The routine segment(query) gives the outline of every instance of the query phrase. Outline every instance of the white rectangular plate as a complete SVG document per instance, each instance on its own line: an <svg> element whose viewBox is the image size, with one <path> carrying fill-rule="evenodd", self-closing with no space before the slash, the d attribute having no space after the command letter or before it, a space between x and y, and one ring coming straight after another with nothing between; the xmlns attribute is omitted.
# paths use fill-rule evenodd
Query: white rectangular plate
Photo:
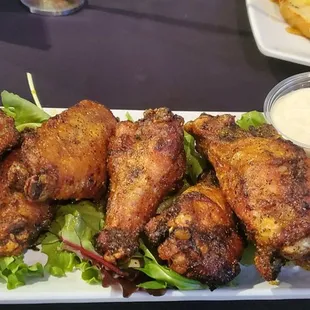
<svg viewBox="0 0 310 310"><path fill-rule="evenodd" d="M50 276L41 280L29 281L27 285L10 291L6 289L5 285L0 285L0 303L58 303L105 302L170 301L193 300L243 300L266 299L306 299L310 298L309 290L310 280L310 273L298 267L289 267L283 268L279 278L280 284L276 286L272 286L261 279L254 267L243 268L241 273L236 280L238 285L234 287L226 287L218 289L212 292L208 290L196 291L184 291L170 290L164 296L158 297L154 297L142 292L134 293L130 298L123 298L121 291L109 288L104 288L99 285L90 285L81 280L79 272L69 273L67 277L61 278L57 278ZM26 262L30 264L40 261L44 264L47 261L45 255L39 252L27 251L25 258ZM188 112L176 111L175 113L183 116L186 121L192 120L199 116L201 112ZM112 110L115 116L121 119L125 119L126 110ZM143 116L143 111L136 111L128 111L135 120ZM47 113L54 114L59 113L62 109L46 109ZM228 112L238 117L242 113ZM225 112L210 112L210 114L222 114Z"/></svg>
<svg viewBox="0 0 310 310"><path fill-rule="evenodd" d="M249 18L253 34L257 45L262 54L271 57L310 66L310 41L306 38L296 35L288 33L286 29L288 25L281 16L278 5L270 0L246 0L246 4Z"/></svg>

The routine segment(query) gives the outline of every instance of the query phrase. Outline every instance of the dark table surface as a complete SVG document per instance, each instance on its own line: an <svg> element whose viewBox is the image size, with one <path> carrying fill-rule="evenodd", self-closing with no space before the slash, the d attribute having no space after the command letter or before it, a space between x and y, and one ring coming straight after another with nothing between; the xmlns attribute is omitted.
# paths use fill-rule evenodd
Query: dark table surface
<svg viewBox="0 0 310 310"><path fill-rule="evenodd" d="M210 110L243 111L253 109L261 109L267 92L279 81L291 75L309 70L308 68L277 60L264 57L257 49L250 29L244 0L90 0L88 6L77 14L67 17L55 18L30 15L17 0L0 0L0 89L7 89L31 100L25 75L27 71L32 73L41 102L44 106L55 107L68 107L82 99L87 98L99 101L112 108L135 109L144 109L150 107L167 106L175 110ZM300 310L309 309L310 301L278 301L274 302L250 301L248 302L224 302L174 303L87 305L47 305L44 309L118 309L122 308L139 309L149 308L178 309L216 307L231 309L287 309L293 306ZM40 310L42 306L29 306ZM11 307L19 310L18 306Z"/></svg>
<svg viewBox="0 0 310 310"><path fill-rule="evenodd" d="M238 110L261 109L266 94L277 82L293 74L308 70L308 68L266 57L260 54L255 44L248 21L245 4L243 0L90 0L88 7L76 14L68 17L54 18L31 15L20 5L18 0L0 0L0 89L6 89L30 98L25 76L26 70L33 74L40 99L45 106L58 107L69 106L84 98L90 98L101 102L113 108L135 108L144 109L149 107L166 106L176 110Z"/></svg>

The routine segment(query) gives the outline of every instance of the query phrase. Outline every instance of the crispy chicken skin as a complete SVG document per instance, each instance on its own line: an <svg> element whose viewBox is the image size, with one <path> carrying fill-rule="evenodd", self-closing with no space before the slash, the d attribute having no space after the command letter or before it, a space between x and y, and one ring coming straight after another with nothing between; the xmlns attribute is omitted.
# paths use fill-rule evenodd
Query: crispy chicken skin
<svg viewBox="0 0 310 310"><path fill-rule="evenodd" d="M0 155L3 154L6 150L10 149L16 145L18 143L19 139L19 134L15 127L13 118L6 116L0 109Z"/></svg>
<svg viewBox="0 0 310 310"><path fill-rule="evenodd" d="M158 248L159 257L163 260L167 260L170 268L179 273L189 278L196 279L208 284L211 289L229 282L240 273L240 267L238 263L241 258L243 250L243 241L236 231L236 226L233 213L226 201L221 191L209 175L196 185L189 188L180 195L174 202L172 206L159 215L151 219L145 228L145 232L149 239L154 245L158 245L163 239L164 241Z"/></svg>
<svg viewBox="0 0 310 310"><path fill-rule="evenodd" d="M88 199L99 198L104 192L107 177L106 166L108 140L113 133L117 122L109 109L95 102L84 100L46 122L32 134L27 135L22 145L22 163L15 163L8 172L11 186L24 192L28 199L34 201L44 201L48 199L64 200L71 199Z"/></svg>
<svg viewBox="0 0 310 310"><path fill-rule="evenodd" d="M214 167L222 189L228 201L237 215L245 225L248 236L256 243L257 249L255 260L256 268L267 281L275 280L285 259L290 259L301 265L309 264L310 246L310 181L309 162L303 149L286 140L282 139L270 125L264 125L257 130L253 128L249 131L244 131L235 124L234 116L226 115L214 117L209 115L201 115L198 119L185 125L185 130L196 138L198 149L210 160Z"/></svg>
<svg viewBox="0 0 310 310"><path fill-rule="evenodd" d="M13 162L19 161L20 157L20 149L11 152L0 164L0 236L0 256L7 256L18 255L34 243L40 232L47 227L52 219L52 214L50 206L45 203L31 202L25 199L23 194L10 189L8 185L7 173Z"/></svg>
<svg viewBox="0 0 310 310"><path fill-rule="evenodd" d="M114 263L118 260L129 258L134 253L138 246L138 238L145 225L154 214L160 202L168 192L174 189L178 182L182 179L186 166L183 139L183 119L173 114L166 108L145 111L143 119L133 123L129 121L120 122L117 126L115 135L111 140L109 145L108 168L110 179L110 189L108 202L105 228L99 235L97 239L97 247L107 261Z"/></svg>

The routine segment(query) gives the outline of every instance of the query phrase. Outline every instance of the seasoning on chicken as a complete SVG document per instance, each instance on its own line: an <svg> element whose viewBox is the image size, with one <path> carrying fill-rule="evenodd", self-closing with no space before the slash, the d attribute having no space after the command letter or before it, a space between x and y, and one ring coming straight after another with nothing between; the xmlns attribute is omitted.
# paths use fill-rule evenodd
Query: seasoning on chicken
<svg viewBox="0 0 310 310"><path fill-rule="evenodd" d="M19 134L15 127L13 118L6 116L0 109L0 155L3 154L6 150L10 149L16 145L18 143L19 139Z"/></svg>
<svg viewBox="0 0 310 310"><path fill-rule="evenodd" d="M243 250L243 241L237 232L236 225L233 213L216 183L217 181L213 175L210 174L197 184L189 188L176 198L172 206L159 215L151 219L145 229L146 234L151 242L155 245L161 243L158 249L159 257L163 260L167 260L170 268L178 273L190 278L195 279L208 284L211 289L229 282L238 275L240 271L240 267L238 263L241 258Z"/></svg>
<svg viewBox="0 0 310 310"><path fill-rule="evenodd" d="M117 260L129 258L137 249L139 236L145 225L154 214L159 204L168 193L175 188L184 175L186 167L183 139L184 139L183 126L183 118L173 114L166 108L145 111L143 119L136 122L125 121L118 123L115 136L110 140L108 162L108 171L110 178L110 190L108 202L105 228L99 235L97 239L97 248L104 255L104 259L115 264Z"/></svg>
<svg viewBox="0 0 310 310"><path fill-rule="evenodd" d="M32 134L27 135L22 145L22 163L15 163L9 172L11 186L23 191L28 199L35 201L44 201L48 199L64 200L69 199L87 199L100 198L105 189L107 176L106 169L107 149L108 139L112 136L117 122L109 109L95 102L84 100L46 122Z"/></svg>
<svg viewBox="0 0 310 310"><path fill-rule="evenodd" d="M201 115L198 119L185 125L185 129L196 138L198 148L210 161L214 167L221 187L229 203L246 228L248 236L255 242L257 249L255 260L256 268L267 281L275 280L285 260L289 259L301 264L309 263L310 250L310 166L304 150L290 142L281 138L271 125L265 125L257 129L252 128L248 131L244 131L236 125L234 117L230 115L224 115L215 117L208 115Z"/></svg>
<svg viewBox="0 0 310 310"><path fill-rule="evenodd" d="M41 231L49 225L52 219L52 214L50 206L45 203L31 202L25 199L24 194L16 192L8 187L7 173L12 163L20 160L20 149L11 152L0 164L0 237L0 256L7 256L18 255L20 254L29 247L32 246Z"/></svg>

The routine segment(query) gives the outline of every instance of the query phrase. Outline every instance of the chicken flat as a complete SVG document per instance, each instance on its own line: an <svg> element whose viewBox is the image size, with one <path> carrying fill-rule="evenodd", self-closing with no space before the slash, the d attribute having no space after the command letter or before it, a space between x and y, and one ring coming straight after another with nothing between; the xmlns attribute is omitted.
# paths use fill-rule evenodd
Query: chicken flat
<svg viewBox="0 0 310 310"><path fill-rule="evenodd" d="M50 206L46 203L32 202L25 199L24 195L8 188L8 184L7 173L13 162L19 161L20 157L20 150L14 150L1 162L0 167L0 239L0 256L6 256L19 255L26 249L33 244L41 231L48 226L52 218L52 214Z"/></svg>
<svg viewBox="0 0 310 310"><path fill-rule="evenodd" d="M13 118L6 116L0 109L0 155L4 153L7 149L11 149L13 147L18 143L19 139L19 134L15 127Z"/></svg>
<svg viewBox="0 0 310 310"><path fill-rule="evenodd" d="M185 125L185 130L194 136L197 141L198 149L210 160L214 167L222 189L228 201L235 212L245 225L249 237L255 242L257 249L255 260L256 267L266 280L275 280L285 259L292 260L301 265L309 265L310 253L310 166L304 150L290 142L281 138L270 125L264 125L256 130L244 131L235 124L234 116L226 115L214 117L209 115L201 115L198 119Z"/></svg>
<svg viewBox="0 0 310 310"><path fill-rule="evenodd" d="M11 186L23 191L28 199L35 201L44 201L48 199L64 200L69 199L87 199L99 198L104 192L107 174L106 170L107 148L108 140L113 133L117 122L110 110L95 102L84 100L46 122L32 134L27 135L22 145L22 162L15 163L8 172Z"/></svg>
<svg viewBox="0 0 310 310"><path fill-rule="evenodd" d="M156 245L165 240L158 248L159 257L163 260L167 260L170 268L179 273L189 278L195 279L208 284L210 288L214 288L220 285L226 284L239 274L240 268L238 263L241 258L243 250L243 242L236 230L236 224L233 217L233 213L226 201L221 191L216 185L216 180L215 182L210 175L196 185L189 188L180 195L174 202L172 206L159 215L151 219L145 229L146 234L151 242Z"/></svg>
<svg viewBox="0 0 310 310"><path fill-rule="evenodd" d="M176 186L183 176L186 167L183 139L183 118L172 114L166 107L161 109L149 110L144 113L144 119L134 122L125 121L118 124L115 135L110 142L110 147L108 159L108 171L110 178L110 189L108 202L105 228L99 235L97 239L97 247L107 261L112 262L130 257L138 247L139 234L154 213L164 196Z"/></svg>

